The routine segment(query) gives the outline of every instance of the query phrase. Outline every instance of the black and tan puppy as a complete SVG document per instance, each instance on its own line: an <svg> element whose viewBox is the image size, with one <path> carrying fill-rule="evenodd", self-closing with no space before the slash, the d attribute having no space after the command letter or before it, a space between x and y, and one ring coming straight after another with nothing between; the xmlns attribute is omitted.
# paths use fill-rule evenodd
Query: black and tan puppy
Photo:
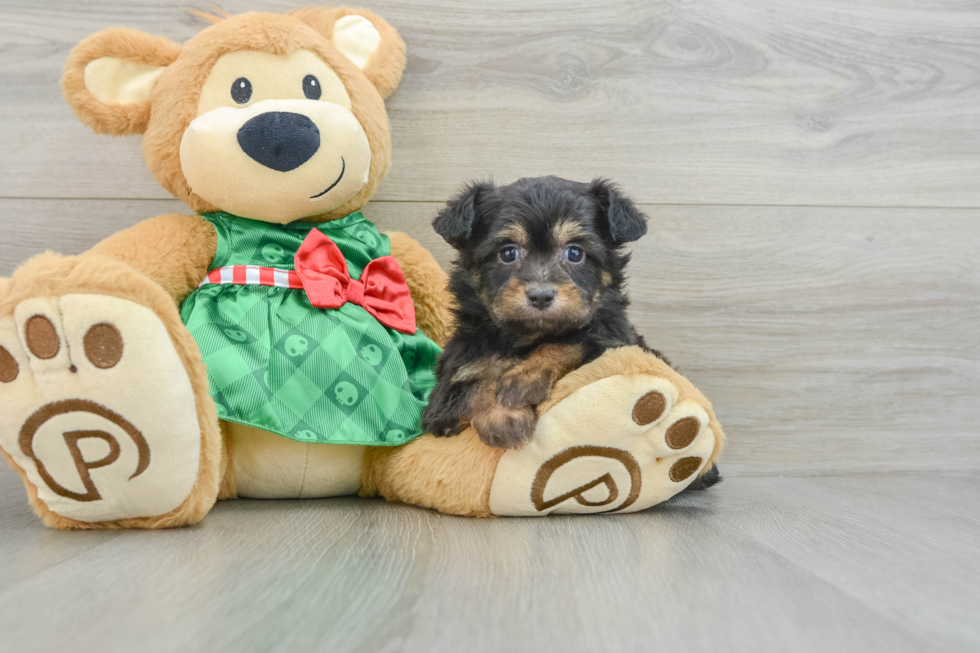
<svg viewBox="0 0 980 653"><path fill-rule="evenodd" d="M622 246L646 234L646 217L614 185L603 179L584 184L555 177L525 178L502 188L489 183L473 183L449 203L433 222L434 229L459 252L451 273L450 288L457 301L457 328L437 366L438 383L423 414L423 427L437 436L452 436L472 424L486 445L517 448L532 436L536 422L535 406L544 401L559 378L613 347L645 344L625 315L628 301L624 291L624 270L629 259Z"/></svg>

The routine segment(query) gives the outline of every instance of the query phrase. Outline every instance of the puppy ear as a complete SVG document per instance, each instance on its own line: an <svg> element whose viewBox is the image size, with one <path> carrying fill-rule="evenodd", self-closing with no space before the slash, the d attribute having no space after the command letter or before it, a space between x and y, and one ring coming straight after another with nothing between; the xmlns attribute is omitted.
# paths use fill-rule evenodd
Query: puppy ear
<svg viewBox="0 0 980 653"><path fill-rule="evenodd" d="M87 38L73 49L67 60L61 82L64 96L81 121L99 133L115 135L141 134L145 131L150 115L150 95L160 75L179 55L181 46L164 38L125 28L112 28L97 33Z"/></svg>
<svg viewBox="0 0 980 653"><path fill-rule="evenodd" d="M632 200L628 197L613 183L605 179L597 178L592 181L589 187L589 192L596 198L601 212L605 215L610 233L614 241L618 244L635 241L647 233L647 216L639 210Z"/></svg>
<svg viewBox="0 0 980 653"><path fill-rule="evenodd" d="M314 7L288 12L312 26L324 35L349 59L358 67L378 90L383 98L387 98L397 88L406 64L406 45L395 29L379 16L368 10L343 7L325 9Z"/></svg>
<svg viewBox="0 0 980 653"><path fill-rule="evenodd" d="M447 202L446 206L433 221L432 225L435 231L451 245L456 247L471 234L476 217L478 204L482 195L494 191L495 187L491 182L471 182L463 191Z"/></svg>

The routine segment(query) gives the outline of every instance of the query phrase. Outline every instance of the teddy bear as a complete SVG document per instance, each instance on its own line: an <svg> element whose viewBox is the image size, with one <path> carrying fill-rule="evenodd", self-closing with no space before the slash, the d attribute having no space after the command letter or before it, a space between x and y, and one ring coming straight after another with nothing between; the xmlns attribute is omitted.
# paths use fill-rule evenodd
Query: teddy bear
<svg viewBox="0 0 980 653"><path fill-rule="evenodd" d="M176 527L201 522L218 499L372 496L471 517L638 511L662 502L694 483L719 457L725 437L707 398L663 361L632 347L613 350L564 377L541 406L534 438L521 449L496 449L483 444L472 428L448 439L420 432L420 414L435 383L434 366L454 321L446 275L429 252L405 233L380 233L362 211L390 167L392 149L385 100L398 87L405 65L405 45L393 27L371 11L340 7L205 17L210 24L183 45L126 28L107 29L84 40L69 55L61 82L66 99L83 123L102 135L141 135L145 161L160 184L189 207L188 214L154 216L112 236L81 255L38 254L0 282L0 451L23 480L31 506L47 526L65 529Z"/></svg>

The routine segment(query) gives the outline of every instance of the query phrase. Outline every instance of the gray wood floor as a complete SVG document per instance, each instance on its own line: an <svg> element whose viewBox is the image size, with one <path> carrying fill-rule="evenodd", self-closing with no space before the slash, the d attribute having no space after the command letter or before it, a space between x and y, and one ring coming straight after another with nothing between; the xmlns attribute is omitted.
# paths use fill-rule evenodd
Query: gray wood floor
<svg viewBox="0 0 980 653"><path fill-rule="evenodd" d="M390 101L395 168L365 213L381 227L413 233L446 265L452 254L427 225L443 200L468 178L555 174L581 179L603 174L620 182L651 215L651 233L633 248L633 320L713 401L730 437L723 485L644 513L614 517L471 521L373 501L224 502L198 528L162 533L61 533L45 530L31 514L14 473L0 470L0 650L185 650L474 651L487 650L861 651L980 650L980 399L980 3L964 0L700 0L526 1L374 0L365 3L398 27L410 47L404 84ZM212 3L163 0L0 0L0 276L46 248L73 254L146 217L180 210L145 170L138 140L95 136L75 121L56 83L71 45L98 29L121 24L184 41L201 27L184 9ZM221 1L228 11L284 10L302 2Z"/></svg>
<svg viewBox="0 0 980 653"><path fill-rule="evenodd" d="M0 624L5 650L84 651L685 651L976 651L980 645L980 584L978 475L911 472L877 476L730 478L715 491L683 496L645 513L615 517L471 520L370 500L224 502L199 527L167 532L58 533L41 529L23 500L14 474L0 473L0 553Z"/></svg>

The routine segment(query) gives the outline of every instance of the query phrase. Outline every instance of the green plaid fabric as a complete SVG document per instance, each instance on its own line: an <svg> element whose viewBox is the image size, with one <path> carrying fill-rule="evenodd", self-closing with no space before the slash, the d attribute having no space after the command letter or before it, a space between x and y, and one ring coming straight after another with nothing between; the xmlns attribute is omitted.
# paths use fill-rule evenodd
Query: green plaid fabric
<svg viewBox="0 0 980 653"><path fill-rule="evenodd" d="M263 429L297 441L306 442L385 446L401 445L420 436L420 415L436 382L434 370L440 348L420 331L410 336L385 327L361 307L349 302L336 310L319 310L310 304L303 290L262 286L208 284L194 291L181 306L181 317L198 344L209 373L210 390L222 419ZM218 234L218 250L209 270L231 265L254 265L292 270L294 255L311 229L317 228L332 239L345 256L352 278L357 279L369 261L390 254L390 241L358 212L342 219L318 225L303 223L275 225L220 213L203 214Z"/></svg>

